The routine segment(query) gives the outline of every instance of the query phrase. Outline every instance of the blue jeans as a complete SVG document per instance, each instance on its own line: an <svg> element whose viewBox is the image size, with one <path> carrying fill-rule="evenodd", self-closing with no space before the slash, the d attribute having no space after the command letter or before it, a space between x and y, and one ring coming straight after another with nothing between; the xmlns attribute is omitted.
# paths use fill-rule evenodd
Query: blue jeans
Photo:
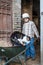
<svg viewBox="0 0 43 65"><path fill-rule="evenodd" d="M28 48L25 53L26 55L26 57L32 57L34 59L36 55L34 44L34 38L31 38L29 45L26 45L26 48Z"/></svg>

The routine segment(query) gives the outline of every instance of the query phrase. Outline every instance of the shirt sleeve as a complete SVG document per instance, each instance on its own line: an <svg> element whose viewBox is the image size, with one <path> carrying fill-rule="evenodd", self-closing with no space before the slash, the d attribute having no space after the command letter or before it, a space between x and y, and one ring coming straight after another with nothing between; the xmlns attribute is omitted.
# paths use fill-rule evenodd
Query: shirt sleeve
<svg viewBox="0 0 43 65"><path fill-rule="evenodd" d="M22 33L24 33L24 26L23 24Z"/></svg>
<svg viewBox="0 0 43 65"><path fill-rule="evenodd" d="M34 22L32 24L32 28L37 38L39 37L39 33Z"/></svg>

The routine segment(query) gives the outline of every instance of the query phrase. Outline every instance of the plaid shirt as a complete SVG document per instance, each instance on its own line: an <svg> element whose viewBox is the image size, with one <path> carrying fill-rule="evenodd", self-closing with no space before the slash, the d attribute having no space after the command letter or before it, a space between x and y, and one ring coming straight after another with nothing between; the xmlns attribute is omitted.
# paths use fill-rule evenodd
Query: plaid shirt
<svg viewBox="0 0 43 65"><path fill-rule="evenodd" d="M31 37L31 38L34 37L34 33L38 39L39 35L37 28L36 27L36 26L33 21L28 21L30 22L24 23L22 33Z"/></svg>

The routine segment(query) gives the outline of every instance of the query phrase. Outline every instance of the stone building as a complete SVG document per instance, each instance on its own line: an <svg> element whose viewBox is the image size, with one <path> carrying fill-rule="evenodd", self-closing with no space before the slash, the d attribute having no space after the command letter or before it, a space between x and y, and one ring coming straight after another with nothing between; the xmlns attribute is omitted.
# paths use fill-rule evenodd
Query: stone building
<svg viewBox="0 0 43 65"><path fill-rule="evenodd" d="M30 14L30 18L32 21L33 19L36 24L39 30L40 25L39 27L40 23L40 19L39 21L40 17L39 14L40 16L39 12L40 13L39 9L40 11L39 6L39 2L40 4L39 0L34 1L36 0L0 0L0 39L7 39L11 36L10 35L12 32L18 30L16 31L21 31L22 30L22 26L23 24L21 20L21 14L25 12L29 13Z"/></svg>
<svg viewBox="0 0 43 65"><path fill-rule="evenodd" d="M10 36L12 32L16 31L20 31L21 33L22 29L23 23L21 19L21 14L25 12L29 13L30 15L30 20L33 20L35 23L38 29L38 30L40 34L40 1L38 0L0 0L0 42L3 41L9 42ZM36 61L36 63L37 63L37 62ZM30 63L30 65L31 65L31 64Z"/></svg>

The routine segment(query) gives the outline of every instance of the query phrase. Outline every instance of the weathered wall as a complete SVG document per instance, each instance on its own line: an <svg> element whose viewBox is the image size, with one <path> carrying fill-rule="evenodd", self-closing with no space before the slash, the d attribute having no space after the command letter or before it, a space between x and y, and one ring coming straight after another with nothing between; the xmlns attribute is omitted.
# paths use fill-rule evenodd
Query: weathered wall
<svg viewBox="0 0 43 65"><path fill-rule="evenodd" d="M12 0L12 16L13 20L12 18L13 24L13 31L17 31L15 30L20 31L21 31L21 11L22 10L22 13L26 12L30 14L30 20L32 20L32 2L31 2L28 4L26 4L25 0L23 4L22 2L23 6L24 7L22 7L21 3L21 0ZM23 8L22 9L21 8L21 7Z"/></svg>
<svg viewBox="0 0 43 65"><path fill-rule="evenodd" d="M12 12L13 16L12 14L13 21L12 19L13 23L13 31L17 31L15 30L20 31L21 31L21 0L12 0Z"/></svg>

